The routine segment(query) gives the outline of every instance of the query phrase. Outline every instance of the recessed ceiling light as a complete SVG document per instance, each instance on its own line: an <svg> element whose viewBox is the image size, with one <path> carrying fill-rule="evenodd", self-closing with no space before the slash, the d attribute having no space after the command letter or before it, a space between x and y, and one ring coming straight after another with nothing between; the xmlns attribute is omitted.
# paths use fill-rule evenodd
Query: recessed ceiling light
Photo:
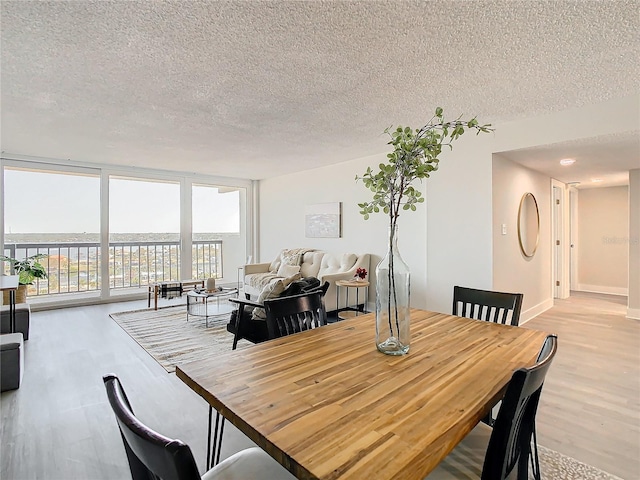
<svg viewBox="0 0 640 480"><path fill-rule="evenodd" d="M571 165L575 163L575 159L567 158L560 160L560 164L564 166L566 166Z"/></svg>
<svg viewBox="0 0 640 480"><path fill-rule="evenodd" d="M594 183L598 183L603 181L603 179L599 178L593 178L590 180Z"/></svg>

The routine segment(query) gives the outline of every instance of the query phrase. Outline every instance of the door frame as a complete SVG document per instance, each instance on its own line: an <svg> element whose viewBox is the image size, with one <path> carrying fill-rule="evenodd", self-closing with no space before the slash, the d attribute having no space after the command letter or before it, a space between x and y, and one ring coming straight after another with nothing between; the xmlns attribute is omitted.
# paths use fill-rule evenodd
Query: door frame
<svg viewBox="0 0 640 480"><path fill-rule="evenodd" d="M570 237L569 233L570 221L568 185L555 179L551 179L551 262L552 281L551 286L552 294L552 298L568 298L570 294Z"/></svg>

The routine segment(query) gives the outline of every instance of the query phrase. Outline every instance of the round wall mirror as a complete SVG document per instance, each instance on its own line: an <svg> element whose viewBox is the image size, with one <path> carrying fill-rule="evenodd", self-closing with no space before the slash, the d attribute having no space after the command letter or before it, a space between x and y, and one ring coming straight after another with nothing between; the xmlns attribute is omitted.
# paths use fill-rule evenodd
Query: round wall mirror
<svg viewBox="0 0 640 480"><path fill-rule="evenodd" d="M539 230L540 224L538 207L536 199L532 193L528 192L523 195L520 204L518 214L518 235L521 252L527 257L533 257L537 248L539 240Z"/></svg>

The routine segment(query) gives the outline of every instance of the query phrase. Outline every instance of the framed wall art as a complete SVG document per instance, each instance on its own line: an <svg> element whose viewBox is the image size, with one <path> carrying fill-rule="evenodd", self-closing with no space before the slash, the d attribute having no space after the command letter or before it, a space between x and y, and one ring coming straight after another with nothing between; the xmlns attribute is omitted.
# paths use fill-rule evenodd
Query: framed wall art
<svg viewBox="0 0 640 480"><path fill-rule="evenodd" d="M334 203L327 203L307 205L305 212L305 234L307 238L341 238L341 202Z"/></svg>

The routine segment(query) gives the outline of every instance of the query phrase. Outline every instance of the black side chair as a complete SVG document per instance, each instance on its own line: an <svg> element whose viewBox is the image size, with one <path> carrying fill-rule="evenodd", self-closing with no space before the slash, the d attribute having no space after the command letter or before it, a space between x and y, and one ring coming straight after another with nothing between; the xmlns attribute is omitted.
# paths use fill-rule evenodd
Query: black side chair
<svg viewBox="0 0 640 480"><path fill-rule="evenodd" d="M230 321L227 325L227 331L234 334L234 339L232 349L235 350L240 339L245 339L252 343L260 343L276 337L270 335L268 329L268 325L265 320L257 319L253 319L250 311L244 308L264 308L269 299L263 304L253 301L241 298L228 300L238 305L238 308L231 315ZM323 302L324 297L329 287L329 282L325 282L321 285L317 284L307 290L303 289L302 294L296 290L291 290L287 289L278 299L291 298L314 293L320 293ZM291 292L300 293L292 296L285 296ZM324 315L326 324L326 309Z"/></svg>
<svg viewBox="0 0 640 480"><path fill-rule="evenodd" d="M275 299L267 300L263 304L240 298L229 300L238 305L238 309L233 312L226 330L234 334L232 350L236 350L239 339L244 339L254 343L259 343L310 328L326 325L327 317L324 301L324 297L329 287L329 281L321 285L317 282L310 287L308 292L292 296L279 297ZM212 430L213 416L212 406L209 410L209 445L211 441L211 433L213 429L213 457L216 451L220 454L225 422L224 418L216 411L215 426ZM253 319L250 311L244 311L245 306L265 309L266 319ZM208 445L208 451L212 448Z"/></svg>
<svg viewBox="0 0 640 480"><path fill-rule="evenodd" d="M453 305L452 313L455 315L498 323L518 326L523 297L523 294L498 292L454 286Z"/></svg>
<svg viewBox="0 0 640 480"><path fill-rule="evenodd" d="M452 311L453 315L457 315L469 318L504 324L509 324L513 326L518 326L522 302L524 294L499 292L468 288L466 287L454 286L453 305ZM491 427L495 423L494 407L482 421Z"/></svg>
<svg viewBox="0 0 640 480"><path fill-rule="evenodd" d="M480 422L426 479L431 480L448 480L479 477L483 480L505 480L515 474L517 480L528 480L529 476L528 466L531 460L534 479L540 480L540 470L537 455L537 446L531 442L535 437L535 418L545 377L557 350L557 336L549 335L543 345L536 364L529 368L522 368L515 371L508 385L493 429Z"/></svg>
<svg viewBox="0 0 640 480"><path fill-rule="evenodd" d="M327 315L323 299L324 293L321 289L310 293L289 297L272 299L264 302L264 306L266 313L266 321L269 339L273 339L326 325L327 323Z"/></svg>
<svg viewBox="0 0 640 480"><path fill-rule="evenodd" d="M207 472L201 477L189 446L178 440L171 439L156 432L145 425L136 418L117 375L109 374L103 377L108 399L115 415L121 433L133 480L149 480L153 479L172 480L197 480L262 479L266 480L295 478L260 448L254 447L241 451L226 459Z"/></svg>

